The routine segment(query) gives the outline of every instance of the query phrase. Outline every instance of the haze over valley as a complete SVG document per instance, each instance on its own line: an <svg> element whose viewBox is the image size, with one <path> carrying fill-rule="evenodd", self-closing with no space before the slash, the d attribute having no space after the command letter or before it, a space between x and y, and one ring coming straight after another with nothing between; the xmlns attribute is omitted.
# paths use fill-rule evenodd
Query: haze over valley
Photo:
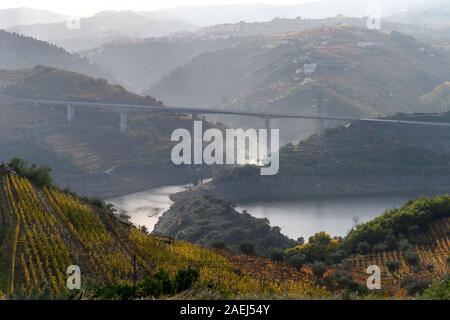
<svg viewBox="0 0 450 320"><path fill-rule="evenodd" d="M108 299L287 299L433 299L444 296L450 268L450 5L442 0L382 0L264 1L260 3L224 1L113 2L65 4L48 0L36 1L33 7L0 3L0 268L0 299ZM65 287L66 264L85 267L88 286L75 293ZM373 292L366 288L366 267L379 264L387 287ZM277 169L269 175L262 174L269 167Z"/></svg>

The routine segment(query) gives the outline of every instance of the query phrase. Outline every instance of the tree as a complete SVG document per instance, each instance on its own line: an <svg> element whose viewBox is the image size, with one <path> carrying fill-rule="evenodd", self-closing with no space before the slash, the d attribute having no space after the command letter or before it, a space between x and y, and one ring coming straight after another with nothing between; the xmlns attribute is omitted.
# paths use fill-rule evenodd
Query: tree
<svg viewBox="0 0 450 320"><path fill-rule="evenodd" d="M323 277L323 276L327 270L326 264L320 261L316 261L315 263L311 265L312 270L317 279L322 279Z"/></svg>
<svg viewBox="0 0 450 320"><path fill-rule="evenodd" d="M250 255L256 255L256 250L254 244L248 241L242 241L240 245L240 250L243 254Z"/></svg>
<svg viewBox="0 0 450 320"><path fill-rule="evenodd" d="M400 267L400 261L396 260L392 261L390 261L386 262L386 266L390 273L392 274L396 272Z"/></svg>
<svg viewBox="0 0 450 320"><path fill-rule="evenodd" d="M411 249L407 249L404 254L405 260L406 260L408 264L413 265L417 265L418 261L418 257L416 253Z"/></svg>
<svg viewBox="0 0 450 320"><path fill-rule="evenodd" d="M285 254L283 250L279 249L275 249L271 251L270 256L272 261L277 262L283 262L285 258Z"/></svg>
<svg viewBox="0 0 450 320"><path fill-rule="evenodd" d="M224 241L220 240L216 240L212 242L210 246L212 247L210 248L225 250L223 249L227 249L226 243Z"/></svg>
<svg viewBox="0 0 450 320"><path fill-rule="evenodd" d="M370 245L366 242L361 242L359 243L358 243L356 251L361 254L365 254L369 252L370 250Z"/></svg>

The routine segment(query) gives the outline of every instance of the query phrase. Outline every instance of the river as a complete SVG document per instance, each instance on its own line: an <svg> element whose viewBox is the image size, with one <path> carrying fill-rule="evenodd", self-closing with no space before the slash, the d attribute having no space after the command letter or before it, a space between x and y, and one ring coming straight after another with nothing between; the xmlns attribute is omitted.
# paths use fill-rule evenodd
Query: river
<svg viewBox="0 0 450 320"><path fill-rule="evenodd" d="M291 200L264 202L260 201L243 204L239 204L237 208L240 212L246 210L255 217L269 219L272 226L279 226L283 234L295 239L302 236L306 239L318 231L325 231L334 236L344 236L355 223L355 216L361 223L372 219L387 210L400 206L409 200L416 198L419 195L386 195L384 196L355 197L297 200ZM151 232L160 217L173 204L168 195L185 190L189 186L167 186L119 197L107 201L113 204L117 210L130 216L133 224L140 226L145 226Z"/></svg>

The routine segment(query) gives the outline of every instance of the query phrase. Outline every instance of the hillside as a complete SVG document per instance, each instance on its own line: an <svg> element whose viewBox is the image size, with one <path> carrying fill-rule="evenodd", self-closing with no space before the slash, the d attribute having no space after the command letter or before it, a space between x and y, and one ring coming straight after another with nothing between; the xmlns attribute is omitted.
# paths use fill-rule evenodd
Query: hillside
<svg viewBox="0 0 450 320"><path fill-rule="evenodd" d="M171 144L170 135L175 128L191 128L191 120L188 116L159 113L128 112L128 129L124 134L119 131L119 113L115 111L84 108L76 110L74 121L67 123L66 109L61 107L31 106L13 102L4 97L0 97L0 109L2 113L0 120L0 160L6 161L15 157L22 157L39 164L47 164L54 168L54 174L57 184L63 188L68 187L82 194L112 197L163 185L188 183L207 173L174 166L170 161ZM5 94L25 98L31 98L155 105L160 102L149 96L143 97L128 92L120 86L107 84L106 80L92 78L76 73L64 70L45 67L37 67L33 69L0 72L0 95Z"/></svg>
<svg viewBox="0 0 450 320"><path fill-rule="evenodd" d="M295 33L250 37L245 42L242 38L234 47L202 54L172 72L156 85L151 88L151 92L162 99L169 105L210 106L227 109L269 111L318 115L317 100L320 100L322 114L341 116L373 116L401 112L411 113L420 110L419 98L447 79L450 68L446 54L398 32L386 33L350 27L335 27ZM288 128L281 133L293 141L317 130L314 123L302 121L275 121L273 127L285 128L296 127L297 133Z"/></svg>
<svg viewBox="0 0 450 320"><path fill-rule="evenodd" d="M10 9L0 9L0 29L5 29L20 25L28 25L40 23L54 23L59 22L66 21L67 17L64 15L45 10L34 9L30 8L12 8Z"/></svg>
<svg viewBox="0 0 450 320"><path fill-rule="evenodd" d="M71 51L79 51L94 48L115 40L134 38L159 37L167 35L171 33L185 31L193 31L197 28L190 24L179 21L161 18L154 18L148 15L130 11L102 11L91 17L81 19L79 28L72 29L67 27L67 21L47 24L37 24L25 26L18 26L8 29L9 31L43 40L65 48Z"/></svg>
<svg viewBox="0 0 450 320"><path fill-rule="evenodd" d="M9 70L31 68L37 65L41 65L59 68L81 73L94 77L99 77L114 80L113 76L103 68L96 64L90 62L85 58L70 53L63 49L55 46L43 41L40 41L30 37L26 37L13 33L0 30L0 69L4 69Z"/></svg>
<svg viewBox="0 0 450 320"><path fill-rule="evenodd" d="M238 168L217 176L211 182L197 187L191 191L174 195L173 199L183 199L198 195L210 194L219 198L236 202L257 199L297 198L368 195L393 193L428 194L450 192L449 178L450 173L448 164L450 160L449 138L450 132L447 127L439 127L428 125L421 125L363 122L354 122L348 125L329 130L321 136L315 135L297 144L289 144L280 149L280 170L277 176L260 176L260 169L252 166ZM422 121L449 122L449 114L418 114L414 115L398 115L395 119Z"/></svg>
<svg viewBox="0 0 450 320"><path fill-rule="evenodd" d="M92 61L104 67L112 72L118 78L130 88L137 92L143 92L158 82L167 74L179 67L187 63L193 58L204 52L208 52L229 47L233 44L233 39L207 39L188 33L189 34L167 36L160 38L152 38L115 41L90 50L81 52Z"/></svg>
<svg viewBox="0 0 450 320"><path fill-rule="evenodd" d="M224 201L218 199L206 197L202 199L193 198L186 201L174 204L159 220L155 227L153 233L172 237L178 240L183 240L198 244L211 246L218 243L223 243L224 246L235 252L239 252L242 242L250 242L254 248L256 254L268 257L274 252L287 249L295 245L294 241L281 234L280 229L271 227L268 220L254 218L247 214L241 214L230 204Z"/></svg>
<svg viewBox="0 0 450 320"><path fill-rule="evenodd" d="M37 298L69 298L75 296L65 288L67 266L75 264L81 268L84 298L95 298L95 287L109 285L124 285L133 283L133 278L140 282L147 277L162 277L161 272L170 276L181 270L198 270L199 276L194 285L194 289L215 292L218 296L255 295L274 294L288 297L327 296L327 291L314 285L311 277L287 266L278 265L261 259L253 258L250 269L245 257L216 252L183 242L148 235L144 232L118 219L111 209L94 206L69 193L63 192L51 186L37 187L29 180L16 174L12 168L0 167L0 247L1 257L0 291L12 298L28 297ZM99 298L121 298L106 296L101 294ZM136 265L136 273L132 270Z"/></svg>

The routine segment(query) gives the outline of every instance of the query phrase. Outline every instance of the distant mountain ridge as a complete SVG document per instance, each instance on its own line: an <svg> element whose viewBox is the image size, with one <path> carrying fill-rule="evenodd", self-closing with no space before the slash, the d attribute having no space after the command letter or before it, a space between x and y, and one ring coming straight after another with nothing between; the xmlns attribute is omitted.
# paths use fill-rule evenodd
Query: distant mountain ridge
<svg viewBox="0 0 450 320"><path fill-rule="evenodd" d="M96 78L101 77L114 81L114 76L103 68L97 64L89 62L86 58L68 52L64 49L36 39L0 30L0 69L9 70L30 68L39 65L61 68L85 74Z"/></svg>
<svg viewBox="0 0 450 320"><path fill-rule="evenodd" d="M91 17L85 18L81 18L74 27L69 28L66 22L47 24L39 24L24 26L16 26L7 30L10 31L44 40L65 48L71 51L78 51L85 50L100 46L105 43L120 39L152 37L160 37L171 33L183 31L193 31L197 28L187 23L183 22L160 18L154 18L148 14L143 14L131 11L102 11Z"/></svg>
<svg viewBox="0 0 450 320"><path fill-rule="evenodd" d="M28 25L40 23L54 23L59 22L66 21L67 16L46 10L35 9L29 8L13 8L9 9L0 9L0 29L5 29L20 25Z"/></svg>
<svg viewBox="0 0 450 320"><path fill-rule="evenodd" d="M266 112L274 111L292 114L317 115L319 111L324 115L361 117L386 115L397 112L411 113L424 110L419 103L420 97L448 79L450 64L447 54L406 35L396 32L387 33L346 26L334 26L305 31L263 36L251 36L235 39L232 47L201 54L170 73L148 91L162 99L169 105L206 106L224 109ZM318 125L309 121L281 122L273 121L273 128L283 128L285 138L295 141L315 132Z"/></svg>

